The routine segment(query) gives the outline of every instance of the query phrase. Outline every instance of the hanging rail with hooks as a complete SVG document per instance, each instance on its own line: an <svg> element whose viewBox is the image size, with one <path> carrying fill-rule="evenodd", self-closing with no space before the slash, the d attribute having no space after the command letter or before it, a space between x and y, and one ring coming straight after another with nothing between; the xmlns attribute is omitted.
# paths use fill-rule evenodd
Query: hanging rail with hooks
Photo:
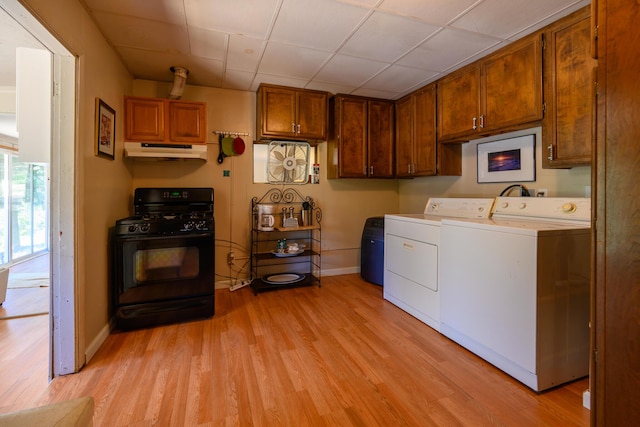
<svg viewBox="0 0 640 427"><path fill-rule="evenodd" d="M247 132L226 131L221 131L217 130L212 132L215 134L220 135L227 135L246 136L250 136L251 134Z"/></svg>

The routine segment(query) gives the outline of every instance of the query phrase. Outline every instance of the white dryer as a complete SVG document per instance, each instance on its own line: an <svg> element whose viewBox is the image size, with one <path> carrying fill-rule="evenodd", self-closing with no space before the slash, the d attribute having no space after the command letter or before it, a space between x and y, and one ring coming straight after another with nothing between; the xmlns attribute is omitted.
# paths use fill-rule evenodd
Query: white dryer
<svg viewBox="0 0 640 427"><path fill-rule="evenodd" d="M558 198L498 197L495 202L491 219L481 221L452 219L443 220L441 228L441 333L488 361L536 391L540 391L588 375L589 363L590 249L591 201L587 198Z"/></svg>
<svg viewBox="0 0 640 427"><path fill-rule="evenodd" d="M440 226L442 218L486 218L490 215L494 199L490 198L429 198L423 214L385 214L384 263L384 283L383 292L384 298L436 330L440 328L439 262Z"/></svg>

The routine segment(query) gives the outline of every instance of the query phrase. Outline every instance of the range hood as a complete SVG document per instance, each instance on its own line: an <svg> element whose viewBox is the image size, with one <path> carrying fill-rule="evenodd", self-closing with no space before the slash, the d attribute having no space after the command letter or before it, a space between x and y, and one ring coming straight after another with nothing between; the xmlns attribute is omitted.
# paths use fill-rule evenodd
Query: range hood
<svg viewBox="0 0 640 427"><path fill-rule="evenodd" d="M186 159L207 160L207 146L204 144L158 144L154 143L124 142L124 153L125 157L143 160L169 160Z"/></svg>

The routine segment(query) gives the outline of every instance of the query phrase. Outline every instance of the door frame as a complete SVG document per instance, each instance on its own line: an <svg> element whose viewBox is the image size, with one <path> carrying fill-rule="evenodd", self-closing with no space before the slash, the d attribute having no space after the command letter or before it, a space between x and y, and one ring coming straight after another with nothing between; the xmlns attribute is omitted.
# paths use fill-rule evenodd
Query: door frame
<svg viewBox="0 0 640 427"><path fill-rule="evenodd" d="M84 363L84 357L81 352L79 312L75 279L76 274L75 251L76 243L75 204L75 153L77 105L76 98L76 84L77 62L76 57L59 41L23 6L16 0L4 0L0 7L52 52L53 57L52 132L51 139L49 231L50 251L50 312L49 316L50 346L49 356L50 364L49 374L50 379L57 376L78 372Z"/></svg>

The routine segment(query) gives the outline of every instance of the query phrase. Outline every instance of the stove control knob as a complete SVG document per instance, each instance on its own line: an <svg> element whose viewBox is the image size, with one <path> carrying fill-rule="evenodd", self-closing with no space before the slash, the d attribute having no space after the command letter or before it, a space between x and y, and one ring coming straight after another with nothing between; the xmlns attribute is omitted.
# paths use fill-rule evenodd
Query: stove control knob
<svg viewBox="0 0 640 427"><path fill-rule="evenodd" d="M190 231L194 228L194 223L192 222L188 222L184 224L184 229Z"/></svg>
<svg viewBox="0 0 640 427"><path fill-rule="evenodd" d="M526 203L523 202L519 204L519 209L523 209L526 208L527 204L526 206Z"/></svg>
<svg viewBox="0 0 640 427"><path fill-rule="evenodd" d="M132 233L136 232L138 227L136 226L138 225L133 224L131 225L129 225L128 230L131 234Z"/></svg>
<svg viewBox="0 0 640 427"><path fill-rule="evenodd" d="M562 212L565 213L572 213L576 211L577 207L574 203L569 203L564 203L562 206Z"/></svg>
<svg viewBox="0 0 640 427"><path fill-rule="evenodd" d="M145 233L149 232L150 228L150 225L146 223L140 225L140 231L144 233Z"/></svg>
<svg viewBox="0 0 640 427"><path fill-rule="evenodd" d="M204 221L200 221L195 224L195 228L198 230L202 230L206 228L206 225Z"/></svg>
<svg viewBox="0 0 640 427"><path fill-rule="evenodd" d="M505 201L506 202L503 202L501 207L503 208L507 208L509 205L509 203Z"/></svg>

